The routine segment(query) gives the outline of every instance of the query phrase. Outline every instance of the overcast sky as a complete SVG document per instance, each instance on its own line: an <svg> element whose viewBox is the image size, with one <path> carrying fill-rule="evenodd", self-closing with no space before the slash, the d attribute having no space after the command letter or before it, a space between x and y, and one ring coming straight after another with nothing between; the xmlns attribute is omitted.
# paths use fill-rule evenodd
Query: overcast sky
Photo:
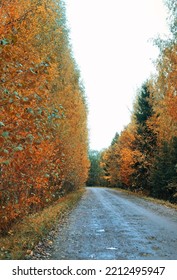
<svg viewBox="0 0 177 280"><path fill-rule="evenodd" d="M120 133L130 120L130 114L137 89L150 75L154 71L153 60L158 56L158 50L149 40L155 37L159 34L163 34L167 33L168 28L166 24L166 11L162 0L65 0L66 4L66 9L71 41L73 48L74 56L81 72L81 76L84 82L89 109L89 117L88 121L90 144L90 148L98 150L109 146L116 132Z"/></svg>

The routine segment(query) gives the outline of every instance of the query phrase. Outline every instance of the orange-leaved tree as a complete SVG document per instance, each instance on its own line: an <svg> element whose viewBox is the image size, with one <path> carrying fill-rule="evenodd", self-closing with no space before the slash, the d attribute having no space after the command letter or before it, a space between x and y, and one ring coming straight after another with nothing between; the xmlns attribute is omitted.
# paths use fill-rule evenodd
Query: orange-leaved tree
<svg viewBox="0 0 177 280"><path fill-rule="evenodd" d="M0 190L0 231L7 230L15 219L41 209L59 197L66 191L66 182L74 188L82 186L86 180L88 167L87 150L87 115L86 104L80 79L80 75L73 58L69 43L63 1L45 0L4 0L0 2L1 8L0 46L1 58L0 78L1 82L0 111L0 179L1 183Z"/></svg>

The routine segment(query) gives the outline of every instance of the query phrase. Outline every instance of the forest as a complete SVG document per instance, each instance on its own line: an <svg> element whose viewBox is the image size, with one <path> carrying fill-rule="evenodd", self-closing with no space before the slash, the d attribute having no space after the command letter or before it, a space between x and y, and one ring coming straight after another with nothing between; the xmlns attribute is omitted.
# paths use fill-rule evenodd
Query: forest
<svg viewBox="0 0 177 280"><path fill-rule="evenodd" d="M86 182L89 165L88 153L87 108L85 94L78 67L74 59L69 39L69 31L66 23L65 6L63 1L47 0L2 0L0 4L1 8L0 19L1 24L0 29L0 66L1 93L0 100L0 219L0 233L6 233L14 222L32 213L36 213L56 201L67 192L78 189Z"/></svg>
<svg viewBox="0 0 177 280"><path fill-rule="evenodd" d="M105 185L109 187L118 187L151 196L157 198L167 200L173 203L177 203L177 12L176 0L170 0L165 2L168 9L168 20L171 36L166 39L157 38L153 41L159 48L159 57L155 63L156 67L156 73L148 79L139 87L131 114L131 121L123 130L120 134L116 133L111 145L106 149L102 151L90 151L89 156L91 163L91 167L87 184L90 185Z"/></svg>
<svg viewBox="0 0 177 280"><path fill-rule="evenodd" d="M160 52L156 64L156 74L148 79L139 87L131 116L131 121L121 133L116 133L109 147L102 151L89 151L87 120L88 111L86 96L79 69L73 55L69 37L64 0L1 0L0 5L1 10L0 17L1 24L0 29L0 91L0 234L5 234L15 222L31 214L36 213L49 206L69 192L83 187L86 183L90 186L100 185L110 187L117 187L141 193L172 202L177 204L177 58L177 13L176 0L165 1L169 11L169 27L172 35L167 39L156 38L153 43L158 45Z"/></svg>

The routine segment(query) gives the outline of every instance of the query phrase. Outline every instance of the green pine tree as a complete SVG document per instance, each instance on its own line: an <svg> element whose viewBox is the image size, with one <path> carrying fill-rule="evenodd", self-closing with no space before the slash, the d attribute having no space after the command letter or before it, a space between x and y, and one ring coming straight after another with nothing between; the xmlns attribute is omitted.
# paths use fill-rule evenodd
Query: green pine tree
<svg viewBox="0 0 177 280"><path fill-rule="evenodd" d="M132 176L134 185L138 189L147 190L145 191L151 192L149 179L150 173L150 169L153 156L156 149L156 138L154 134L147 124L147 120L153 115L153 110L151 102L151 94L149 89L148 82L145 82L142 86L140 90L138 95L137 102L135 105L134 114L135 121L137 125L137 133L135 143L134 143L136 150L138 150L143 154L143 158L137 161L133 167L135 171Z"/></svg>

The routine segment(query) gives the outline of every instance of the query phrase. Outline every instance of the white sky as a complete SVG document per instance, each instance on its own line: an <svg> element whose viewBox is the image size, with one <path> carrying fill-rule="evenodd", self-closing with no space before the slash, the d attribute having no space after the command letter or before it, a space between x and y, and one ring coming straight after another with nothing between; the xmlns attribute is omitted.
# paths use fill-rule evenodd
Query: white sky
<svg viewBox="0 0 177 280"><path fill-rule="evenodd" d="M65 0L68 23L70 30L70 36L74 54L76 61L79 66L84 83L88 100L89 112L89 117L88 122L90 138L90 148L98 150L109 146L116 132L120 133L130 120L130 112L137 89L146 79L150 77L150 73L154 70L152 60L158 55L158 49L151 44L153 43L147 41L159 34L167 33L166 18L166 11L164 6L162 0Z"/></svg>

